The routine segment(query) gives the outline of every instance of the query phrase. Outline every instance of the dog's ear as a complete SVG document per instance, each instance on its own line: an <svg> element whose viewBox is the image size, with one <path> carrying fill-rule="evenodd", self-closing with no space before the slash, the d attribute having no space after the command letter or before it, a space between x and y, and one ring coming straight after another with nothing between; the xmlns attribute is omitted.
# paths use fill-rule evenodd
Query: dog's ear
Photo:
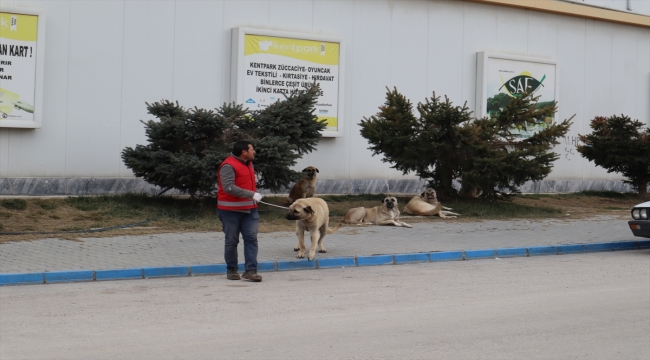
<svg viewBox="0 0 650 360"><path fill-rule="evenodd" d="M308 168L304 168L306 169L301 170L301 172L307 172L308 170Z"/></svg>
<svg viewBox="0 0 650 360"><path fill-rule="evenodd" d="M420 197L424 197L425 193L425 191L423 191L420 195Z"/></svg>
<svg viewBox="0 0 650 360"><path fill-rule="evenodd" d="M315 169L318 174L319 172L318 168L313 168Z"/></svg>
<svg viewBox="0 0 650 360"><path fill-rule="evenodd" d="M313 215L315 213L313 209L312 210L311 206L308 206L303 209L303 210L308 213Z"/></svg>

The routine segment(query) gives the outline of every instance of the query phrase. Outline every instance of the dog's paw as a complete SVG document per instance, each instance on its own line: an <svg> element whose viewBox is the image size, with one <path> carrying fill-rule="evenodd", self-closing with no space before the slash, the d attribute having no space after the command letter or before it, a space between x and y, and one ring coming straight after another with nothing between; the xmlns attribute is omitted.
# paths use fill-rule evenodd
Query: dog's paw
<svg viewBox="0 0 650 360"><path fill-rule="evenodd" d="M308 257L308 261L313 261L314 257L315 259L315 254L312 255L311 253Z"/></svg>
<svg viewBox="0 0 650 360"><path fill-rule="evenodd" d="M320 253L324 253L328 252L324 249L317 251Z"/></svg>
<svg viewBox="0 0 650 360"><path fill-rule="evenodd" d="M301 249L297 248L292 249L296 252L297 252Z"/></svg>
<svg viewBox="0 0 650 360"><path fill-rule="evenodd" d="M298 253L296 257L299 258L304 258L304 253Z"/></svg>
<svg viewBox="0 0 650 360"><path fill-rule="evenodd" d="M408 228L412 228L413 226L409 224L404 223L403 226Z"/></svg>

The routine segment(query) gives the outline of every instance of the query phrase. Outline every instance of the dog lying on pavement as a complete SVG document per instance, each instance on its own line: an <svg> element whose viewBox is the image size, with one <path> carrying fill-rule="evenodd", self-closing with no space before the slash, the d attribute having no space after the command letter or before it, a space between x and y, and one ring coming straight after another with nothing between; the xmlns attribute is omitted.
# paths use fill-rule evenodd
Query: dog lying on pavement
<svg viewBox="0 0 650 360"><path fill-rule="evenodd" d="M400 213L397 206L397 199L394 197L387 197L382 200L382 205L369 208L361 207L349 209L344 218L343 222L349 224L362 224L391 225L402 227L412 228L412 226L399 220Z"/></svg>
<svg viewBox="0 0 650 360"><path fill-rule="evenodd" d="M437 215L443 218L455 218L461 214L451 212L452 208L442 206L442 204L437 201L436 190L427 187L419 196L415 196L408 202L403 211L405 213L411 215L425 216L432 215Z"/></svg>
<svg viewBox="0 0 650 360"><path fill-rule="evenodd" d="M314 196L316 190L317 178L316 173L319 173L319 170L315 167L309 166L301 171L307 173L307 176L298 181L292 188L288 197L288 203L291 204L298 199L303 198L309 198Z"/></svg>
<svg viewBox="0 0 650 360"><path fill-rule="evenodd" d="M313 261L317 245L320 253L326 253L323 243L324 237L335 232L340 228L340 224L333 228L329 228L329 210L327 204L323 199L317 198L307 198L303 199L298 199L289 206L289 211L284 217L289 220L296 220L296 233L298 241L293 251L298 251L297 258L304 258L306 249L304 241L304 234L305 230L309 231L311 238L311 246L308 255L308 260Z"/></svg>

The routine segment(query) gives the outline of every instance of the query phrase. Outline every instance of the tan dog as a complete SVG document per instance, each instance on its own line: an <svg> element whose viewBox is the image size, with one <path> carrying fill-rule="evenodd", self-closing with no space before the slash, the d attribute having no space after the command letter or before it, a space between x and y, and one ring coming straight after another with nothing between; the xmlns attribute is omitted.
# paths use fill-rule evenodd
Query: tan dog
<svg viewBox="0 0 650 360"><path fill-rule="evenodd" d="M432 215L437 215L443 218L455 218L461 214L451 212L452 208L442 206L441 202L438 202L435 190L427 187L419 196L415 196L408 202L403 211L406 214L423 216Z"/></svg>
<svg viewBox="0 0 650 360"><path fill-rule="evenodd" d="M369 225L373 224L382 225L392 225L402 227L412 228L412 226L399 220L400 213L397 206L397 199L394 197L385 197L381 206L372 207L372 208L359 207L348 210L342 222L350 224L360 224L364 223Z"/></svg>
<svg viewBox="0 0 650 360"><path fill-rule="evenodd" d="M329 210L326 202L319 198L306 198L297 200L289 206L289 211L284 217L289 220L296 220L296 232L298 239L297 245L294 247L294 251L298 251L297 258L304 258L306 249L304 241L304 234L305 230L310 231L311 241L311 245L308 256L309 261L314 260L316 247L318 245L320 254L327 252L323 245L323 240L326 235L333 233L340 228L340 224L333 228L328 228L329 220Z"/></svg>
<svg viewBox="0 0 650 360"><path fill-rule="evenodd" d="M317 178L316 173L319 173L319 170L315 167L309 166L301 171L306 172L307 176L303 178L295 184L292 188L288 197L288 203L291 204L296 200L302 198L309 198L314 196L316 189Z"/></svg>

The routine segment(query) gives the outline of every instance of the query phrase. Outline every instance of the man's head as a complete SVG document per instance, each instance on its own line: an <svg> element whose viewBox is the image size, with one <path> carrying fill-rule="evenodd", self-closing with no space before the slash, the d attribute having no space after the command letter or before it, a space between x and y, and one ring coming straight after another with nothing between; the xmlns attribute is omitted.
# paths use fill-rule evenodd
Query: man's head
<svg viewBox="0 0 650 360"><path fill-rule="evenodd" d="M249 161L254 159L256 153L253 146L250 141L241 140L243 141L238 141L233 145L233 149L232 153L236 156L242 159L242 160Z"/></svg>

